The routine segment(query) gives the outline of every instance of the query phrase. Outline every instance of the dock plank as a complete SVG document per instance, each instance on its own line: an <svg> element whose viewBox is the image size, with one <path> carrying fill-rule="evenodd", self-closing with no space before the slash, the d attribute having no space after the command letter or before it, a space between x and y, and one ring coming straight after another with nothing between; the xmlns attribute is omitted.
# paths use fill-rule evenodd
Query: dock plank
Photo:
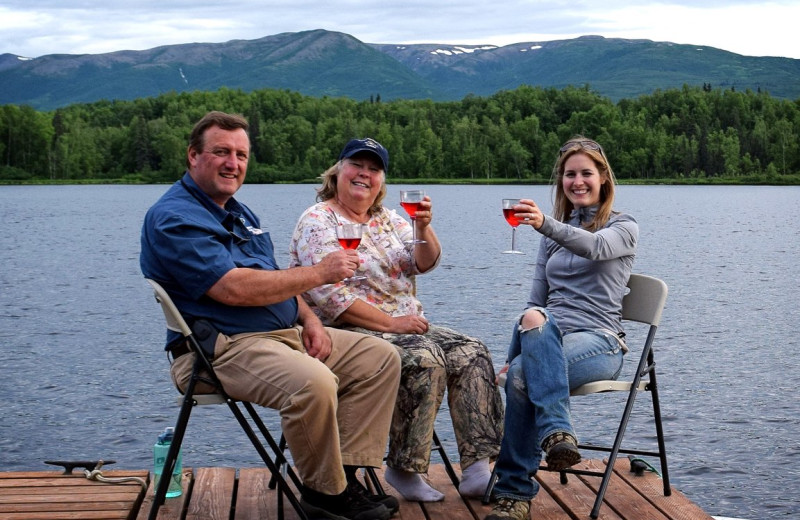
<svg viewBox="0 0 800 520"><path fill-rule="evenodd" d="M199 468L196 472L190 501L185 520L228 520L232 509L236 472L235 468Z"/></svg>
<svg viewBox="0 0 800 520"><path fill-rule="evenodd" d="M544 492L549 494L563 510L569 514L571 518L588 518L596 497L595 493L585 482L573 475L569 475L567 484L561 484L559 472L543 471L537 471L536 478ZM610 508L604 506L600 510L598 520L626 520ZM577 469L587 469L587 462L585 461L573 467ZM631 517L635 518L647 518L645 517Z"/></svg>
<svg viewBox="0 0 800 520"><path fill-rule="evenodd" d="M609 508L617 512L620 518L646 518L652 520L670 520L667 516L649 502L641 499L641 495L625 481L620 478L618 473L612 473L601 510ZM601 477L587 476L579 476L578 478L591 490L592 497L596 495L601 483ZM590 470L605 471L606 464L596 460L590 460L585 463L585 467ZM586 514L590 513L593 501L586 510Z"/></svg>
<svg viewBox="0 0 800 520"><path fill-rule="evenodd" d="M115 483L101 482L87 479L85 474L80 472L69 475L52 471L48 472L9 472L0 474L0 520L72 520L76 519L97 520L131 520L134 511L138 509L145 491L139 482L134 481ZM145 471L108 470L101 473L106 478L118 478L135 477L149 481L149 473Z"/></svg>
<svg viewBox="0 0 800 520"><path fill-rule="evenodd" d="M267 468L244 468L239 470L238 489L234 520L277 520L277 494L277 490L268 489L271 475ZM285 520L295 520L298 516L284 498Z"/></svg>
<svg viewBox="0 0 800 520"><path fill-rule="evenodd" d="M110 485L89 481L80 475L65 476L54 472L32 472L0 473L0 520L146 520L153 502L154 484L147 471L104 471L105 476L138 476L149 482L146 492L137 484ZM184 492L181 497L167 499L159 511L158 520L277 520L278 490L269 489L270 472L264 467L235 469L229 468L184 468L182 481ZM630 461L621 458L617 464L599 516L605 520L714 520L675 488L669 497L663 497L663 482L655 472L647 472L639 477L630 472ZM570 475L566 485L560 483L558 472L539 471L536 477L542 488L531 504L531 518L538 520L572 520L588 518L600 481L600 477ZM428 476L431 484L445 494L445 500L435 503L420 503L405 500L385 482L383 469L376 472L385 491L400 500L400 511L392 520L483 520L492 506L482 504L480 499L465 499L458 494L441 464L432 464ZM298 520L298 516L289 503L284 501L285 520ZM603 461L591 460L580 463L585 469L604 468Z"/></svg>
<svg viewBox="0 0 800 520"><path fill-rule="evenodd" d="M614 468L615 474L628 483L631 487L635 488L641 497L651 503L672 520L713 520L713 518L690 500L683 493L671 486L671 496L663 496L663 482L660 476L653 472L646 471L642 476L636 476L630 469L630 462L627 458L618 461Z"/></svg>
<svg viewBox="0 0 800 520"><path fill-rule="evenodd" d="M184 467L182 470L182 487L183 493L178 497L167 499L158 511L157 520L170 520L182 518L182 513L185 509L188 503L194 478L193 469ZM154 477L150 483L140 507L135 520L147 520L154 499L156 483Z"/></svg>
<svg viewBox="0 0 800 520"><path fill-rule="evenodd" d="M421 503L420 506L427 514L428 518L446 518L450 520L474 520L474 514L466 502L451 481L443 465L439 464L432 464L429 468L428 477L431 485L445 495L444 501ZM455 473L459 473L457 465Z"/></svg>

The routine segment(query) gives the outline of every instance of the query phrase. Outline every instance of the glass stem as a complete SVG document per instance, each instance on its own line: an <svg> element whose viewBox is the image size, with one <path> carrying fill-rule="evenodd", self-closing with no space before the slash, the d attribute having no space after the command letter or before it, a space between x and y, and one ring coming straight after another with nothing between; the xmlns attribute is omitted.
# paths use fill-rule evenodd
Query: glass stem
<svg viewBox="0 0 800 520"><path fill-rule="evenodd" d="M516 227L512 227L512 245L511 249L512 251L516 251L515 242L515 237Z"/></svg>

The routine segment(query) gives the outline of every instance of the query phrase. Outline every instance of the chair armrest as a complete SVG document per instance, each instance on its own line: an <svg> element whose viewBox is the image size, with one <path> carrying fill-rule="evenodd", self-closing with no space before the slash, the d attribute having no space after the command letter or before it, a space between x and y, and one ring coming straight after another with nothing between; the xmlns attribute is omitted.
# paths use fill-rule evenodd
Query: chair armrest
<svg viewBox="0 0 800 520"><path fill-rule="evenodd" d="M633 382L627 381L602 380L585 384L571 391L570 395L587 395L597 393L616 391L630 391ZM640 381L638 388L639 391L643 391L646 389L647 381Z"/></svg>

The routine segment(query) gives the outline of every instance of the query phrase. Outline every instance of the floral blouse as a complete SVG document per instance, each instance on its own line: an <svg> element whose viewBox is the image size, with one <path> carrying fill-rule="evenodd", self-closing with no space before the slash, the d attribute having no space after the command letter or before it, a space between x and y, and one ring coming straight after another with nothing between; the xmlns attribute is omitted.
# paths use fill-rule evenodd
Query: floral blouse
<svg viewBox="0 0 800 520"><path fill-rule="evenodd" d="M308 304L326 325L335 325L339 315L359 298L392 316L423 315L422 303L416 298L416 274L420 273L412 260L411 247L403 242L410 242L412 235L411 224L395 211L384 208L370 218L357 251L360 257L360 266L355 273L366 276L364 280L339 282L316 287L303 295ZM290 246L290 267L314 265L328 254L341 248L337 239L335 227L339 222L351 222L323 201L309 208L302 214L295 228Z"/></svg>

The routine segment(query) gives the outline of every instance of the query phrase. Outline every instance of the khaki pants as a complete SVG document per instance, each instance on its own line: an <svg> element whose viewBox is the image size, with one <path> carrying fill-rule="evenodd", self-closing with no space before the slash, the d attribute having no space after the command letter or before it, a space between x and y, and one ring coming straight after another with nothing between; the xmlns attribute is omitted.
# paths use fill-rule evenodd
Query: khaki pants
<svg viewBox="0 0 800 520"><path fill-rule="evenodd" d="M248 333L231 336L219 335L215 347L214 370L227 394L238 400L247 401L278 410L281 416L281 426L300 477L305 485L317 491L328 494L340 494L346 487L343 465L381 467L384 455L398 386L400 369L399 357L394 347L382 339L346 331L328 328L333 345L331 354L324 363L307 355L302 343L300 327L265 333ZM180 390L185 389L191 376L194 354L188 354L178 358L171 367L172 379Z"/></svg>

